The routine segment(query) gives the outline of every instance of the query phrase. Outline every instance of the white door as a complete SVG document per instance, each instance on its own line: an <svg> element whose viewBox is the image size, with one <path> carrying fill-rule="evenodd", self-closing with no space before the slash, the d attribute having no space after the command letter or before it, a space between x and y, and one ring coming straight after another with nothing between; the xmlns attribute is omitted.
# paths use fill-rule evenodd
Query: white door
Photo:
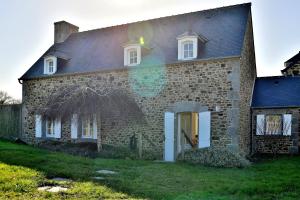
<svg viewBox="0 0 300 200"><path fill-rule="evenodd" d="M164 118L164 130L165 134L164 155L164 160L166 161L173 162L174 160L174 127L175 117L174 113L168 112L166 112Z"/></svg>
<svg viewBox="0 0 300 200"><path fill-rule="evenodd" d="M210 146L210 142L211 126L211 114L208 110L207 112L200 112L199 115L199 130L198 141L199 148L209 147Z"/></svg>

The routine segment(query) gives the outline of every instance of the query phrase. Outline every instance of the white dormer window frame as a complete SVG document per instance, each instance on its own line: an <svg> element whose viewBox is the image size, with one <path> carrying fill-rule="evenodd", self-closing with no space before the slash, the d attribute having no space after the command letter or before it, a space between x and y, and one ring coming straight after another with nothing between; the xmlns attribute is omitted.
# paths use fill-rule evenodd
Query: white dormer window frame
<svg viewBox="0 0 300 200"><path fill-rule="evenodd" d="M133 44L125 46L124 47L124 66L136 66L140 64L141 60L141 46L138 44Z"/></svg>
<svg viewBox="0 0 300 200"><path fill-rule="evenodd" d="M46 74L50 75L56 73L57 69L57 57L53 56L48 56L44 58L44 74Z"/></svg>
<svg viewBox="0 0 300 200"><path fill-rule="evenodd" d="M198 54L198 37L196 36L183 36L185 37L181 37L177 38L178 42L178 60L189 60L196 59Z"/></svg>

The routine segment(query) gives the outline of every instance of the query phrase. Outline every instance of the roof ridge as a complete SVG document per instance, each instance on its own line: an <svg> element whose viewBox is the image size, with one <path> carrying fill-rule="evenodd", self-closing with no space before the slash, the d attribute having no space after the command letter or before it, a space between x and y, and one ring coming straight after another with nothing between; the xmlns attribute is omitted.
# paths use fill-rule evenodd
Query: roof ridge
<svg viewBox="0 0 300 200"><path fill-rule="evenodd" d="M99 28L87 30L79 32L73 33L70 35L76 35L78 34L90 32L97 31L110 28L114 28L122 26L129 25L133 24L147 22L147 21L158 20L173 17L177 16L181 16L189 14L194 14L200 12L206 12L215 10L226 9L242 6L250 6L253 4L250 2L246 3L236 4L232 5L219 7L212 8L201 10L189 12L177 14L160 17L156 18L148 19L137 21L126 23L120 24L116 24L111 26L107 26Z"/></svg>

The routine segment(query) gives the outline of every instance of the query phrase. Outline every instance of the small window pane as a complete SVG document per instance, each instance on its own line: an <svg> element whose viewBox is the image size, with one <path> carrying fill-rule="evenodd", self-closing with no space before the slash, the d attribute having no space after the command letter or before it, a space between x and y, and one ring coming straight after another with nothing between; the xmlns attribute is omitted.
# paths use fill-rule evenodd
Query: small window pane
<svg viewBox="0 0 300 200"><path fill-rule="evenodd" d="M183 46L183 57L186 58L193 58L193 42L192 42L188 41L190 42L185 42Z"/></svg>
<svg viewBox="0 0 300 200"><path fill-rule="evenodd" d="M129 64L137 64L137 50L133 49L135 50L130 50L129 53Z"/></svg>
<svg viewBox="0 0 300 200"><path fill-rule="evenodd" d="M92 136L93 130L93 121L91 117L89 115L88 117L84 117L82 121L82 136L86 138L88 138Z"/></svg>
<svg viewBox="0 0 300 200"><path fill-rule="evenodd" d="M49 136L54 136L54 120L50 119L47 119L46 122L46 134Z"/></svg>
<svg viewBox="0 0 300 200"><path fill-rule="evenodd" d="M48 60L47 63L48 67L47 65L48 69L49 74L50 73L53 73L54 71L54 64L53 60Z"/></svg>
<svg viewBox="0 0 300 200"><path fill-rule="evenodd" d="M280 135L282 132L282 116L280 115L267 115L266 118L266 135Z"/></svg>

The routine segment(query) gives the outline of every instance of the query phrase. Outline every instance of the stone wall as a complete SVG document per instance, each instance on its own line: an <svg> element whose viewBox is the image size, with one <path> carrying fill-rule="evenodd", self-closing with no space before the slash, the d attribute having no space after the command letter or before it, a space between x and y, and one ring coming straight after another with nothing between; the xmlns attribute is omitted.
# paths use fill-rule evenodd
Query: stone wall
<svg viewBox="0 0 300 200"><path fill-rule="evenodd" d="M299 122L300 118L299 117L300 109L296 108L291 108L283 109L277 108L279 109L254 109L253 111L252 122L253 126L252 133L252 153L276 153L285 154L292 153L290 154L298 153L299 133ZM291 136L273 135L256 135L256 116L259 114L292 114L292 119Z"/></svg>
<svg viewBox="0 0 300 200"><path fill-rule="evenodd" d="M146 124L138 124L134 121L130 120L126 121L120 121L117 117L109 119L101 119L101 130L98 134L98 142L119 146L128 146L130 137L134 134L137 136L141 134L143 148L147 150L151 150L163 153L164 136L163 119L165 111L174 104L180 102L197 102L205 107L209 110L214 110L216 106L220 106L220 112L212 112L212 133L211 140L213 146L226 147L231 144L233 139L230 135L229 125L237 127L230 119L236 113L240 113L238 106L240 100L233 98L241 92L240 88L236 87L238 75L240 70L240 57L233 57L233 58L209 60L203 61L192 61L166 65L161 65L157 67L139 67L120 70L108 71L74 75L56 76L24 81L23 86L23 92L24 130L23 137L27 142L32 143L38 142L35 138L34 116L36 109L45 105L49 96L60 89L63 85L86 84L98 91L106 89L112 90L117 89L121 89L125 91L134 98L140 108L145 115ZM70 136L70 126L68 121L63 123L62 141L71 141ZM231 75L235 73L235 77Z"/></svg>
<svg viewBox="0 0 300 200"><path fill-rule="evenodd" d="M238 113L239 121L239 138L236 139L240 140L235 142L239 144L239 149L245 153L245 154L249 154L251 147L250 148L251 128L251 117L250 108L252 96L256 75L256 65L255 58L254 43L252 23L252 17L250 12L249 14L247 26L244 42L241 60L240 79L240 105L239 103L240 112Z"/></svg>
<svg viewBox="0 0 300 200"><path fill-rule="evenodd" d="M300 64L297 64L292 67L288 69L287 70L285 73L287 75L300 75Z"/></svg>

